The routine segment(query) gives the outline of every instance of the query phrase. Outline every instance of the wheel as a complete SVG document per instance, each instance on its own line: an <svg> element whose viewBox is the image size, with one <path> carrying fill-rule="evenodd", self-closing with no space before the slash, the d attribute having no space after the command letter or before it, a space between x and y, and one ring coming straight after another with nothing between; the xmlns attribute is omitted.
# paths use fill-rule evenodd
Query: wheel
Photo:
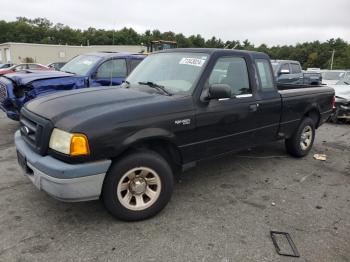
<svg viewBox="0 0 350 262"><path fill-rule="evenodd" d="M315 125L314 121L310 118L307 117L302 120L296 131L292 137L288 139L285 140L285 144L287 152L293 156L298 157L302 157L308 154L312 147L314 141L315 135Z"/></svg>
<svg viewBox="0 0 350 262"><path fill-rule="evenodd" d="M169 201L172 194L174 181L172 171L169 165L162 156L152 151L137 151L126 156L112 165L107 173L103 186L102 197L104 203L108 211L116 218L127 221L134 221L146 219L155 215L163 209Z"/></svg>

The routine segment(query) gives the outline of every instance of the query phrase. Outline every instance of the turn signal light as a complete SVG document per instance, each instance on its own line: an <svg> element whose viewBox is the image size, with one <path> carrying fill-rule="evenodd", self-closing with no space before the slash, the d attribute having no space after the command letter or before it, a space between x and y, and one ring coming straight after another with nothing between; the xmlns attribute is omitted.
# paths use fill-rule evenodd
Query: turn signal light
<svg viewBox="0 0 350 262"><path fill-rule="evenodd" d="M73 134L71 140L70 151L70 155L72 156L76 156L89 155L90 153L90 151L87 137L85 135L81 134Z"/></svg>

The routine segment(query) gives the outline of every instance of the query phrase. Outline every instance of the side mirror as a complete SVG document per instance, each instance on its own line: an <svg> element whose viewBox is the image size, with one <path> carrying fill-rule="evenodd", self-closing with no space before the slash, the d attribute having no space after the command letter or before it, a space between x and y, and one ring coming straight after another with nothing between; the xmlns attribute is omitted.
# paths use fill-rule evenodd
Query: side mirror
<svg viewBox="0 0 350 262"><path fill-rule="evenodd" d="M290 70L288 69L282 69L281 71L280 69L280 74L290 74Z"/></svg>
<svg viewBox="0 0 350 262"><path fill-rule="evenodd" d="M229 85L225 84L214 84L209 87L209 99L227 99L231 98L231 88Z"/></svg>

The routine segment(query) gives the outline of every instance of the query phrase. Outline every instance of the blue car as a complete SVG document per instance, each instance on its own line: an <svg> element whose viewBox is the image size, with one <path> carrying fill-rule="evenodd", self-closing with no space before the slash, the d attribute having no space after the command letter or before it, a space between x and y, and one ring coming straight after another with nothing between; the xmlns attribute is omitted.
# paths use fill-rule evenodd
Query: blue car
<svg viewBox="0 0 350 262"><path fill-rule="evenodd" d="M114 53L100 52L98 53L91 53L77 56L71 60L58 71L44 71L26 70L5 75L0 78L0 107L7 115L11 119L19 121L19 112L23 105L28 101L40 96L57 92L83 88L103 86L113 86L120 85L131 71L144 59L145 55L124 53Z"/></svg>

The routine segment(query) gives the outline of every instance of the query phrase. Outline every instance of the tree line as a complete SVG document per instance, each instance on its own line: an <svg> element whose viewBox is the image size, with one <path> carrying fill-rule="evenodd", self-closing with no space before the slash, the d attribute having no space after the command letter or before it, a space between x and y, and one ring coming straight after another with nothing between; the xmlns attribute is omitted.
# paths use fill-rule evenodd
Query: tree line
<svg viewBox="0 0 350 262"><path fill-rule="evenodd" d="M228 41L224 41L213 36L212 38L206 39L199 34L193 35L187 37L181 33L167 32L161 32L158 30L148 30L141 34L130 28L124 28L120 30L110 30L98 29L91 27L85 30L75 29L60 23L54 24L46 18L40 18L30 19L23 17L19 17L14 21L8 22L0 19L0 43L11 42L39 43L44 44L93 45L146 45L153 40L168 40L177 41L179 47L222 48L259 51L267 53L273 59L284 59L297 60L302 64L303 68L314 67L326 69L330 68L332 54L334 50L334 56L333 69L350 69L350 44L340 38L334 39L330 39L324 42L317 41L301 43L294 45L280 45L269 47L265 44L256 46L248 40L241 41L237 40Z"/></svg>

